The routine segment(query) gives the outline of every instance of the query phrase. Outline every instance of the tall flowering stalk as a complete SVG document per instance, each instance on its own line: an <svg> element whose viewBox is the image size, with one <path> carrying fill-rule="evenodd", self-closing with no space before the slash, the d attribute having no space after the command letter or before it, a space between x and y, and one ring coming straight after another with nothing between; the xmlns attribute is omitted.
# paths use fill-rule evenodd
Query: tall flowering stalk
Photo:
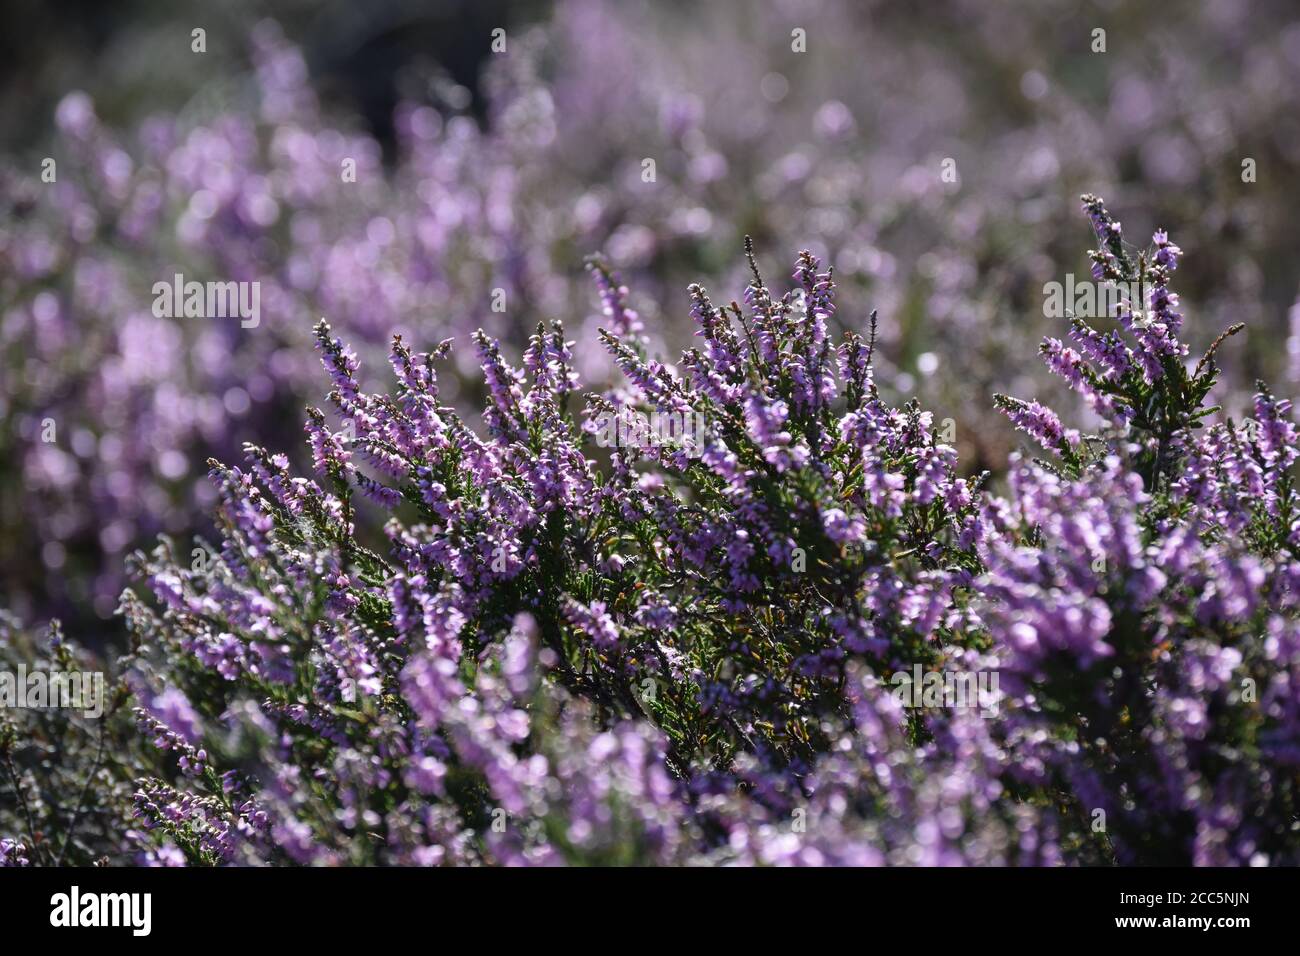
<svg viewBox="0 0 1300 956"><path fill-rule="evenodd" d="M1124 297L1114 317L1121 329L1103 333L1081 318L1072 318L1070 336L1081 348L1077 351L1048 336L1040 349L1048 368L1085 399L1112 434L1131 439L1135 467L1148 491L1165 490L1194 429L1202 428L1202 420L1221 410L1204 402L1219 375L1214 356L1225 339L1245 327L1235 323L1210 345L1193 369L1187 366L1188 346L1179 339L1183 316L1176 311L1180 299L1169 285L1182 251L1160 230L1154 234L1151 249L1132 257L1123 244L1121 227L1097 196L1083 195L1082 204L1093 225L1100 246L1090 254L1094 279L1135 291L1138 302ZM1054 413L1040 405L996 395L996 403L1018 427L1060 458L1068 474L1077 475L1087 455L1080 455L1080 433L1064 428Z"/></svg>

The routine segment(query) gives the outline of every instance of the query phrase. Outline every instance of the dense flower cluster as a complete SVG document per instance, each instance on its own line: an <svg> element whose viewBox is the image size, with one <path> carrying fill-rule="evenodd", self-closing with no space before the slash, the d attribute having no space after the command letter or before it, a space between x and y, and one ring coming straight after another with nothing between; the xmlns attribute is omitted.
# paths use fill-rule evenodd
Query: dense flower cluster
<svg viewBox="0 0 1300 956"><path fill-rule="evenodd" d="M120 608L132 637L101 725L85 729L48 710L4 731L3 763L21 800L0 805L4 862L293 863L503 864L724 862L782 864L1299 863L1300 655L1292 470L1300 445L1288 404L1261 388L1250 423L1211 422L1218 338L1192 367L1170 281L1180 251L1158 232L1149 251L1133 254L1100 199L1084 197L1100 242L1093 257L1102 278L1140 289L1105 332L1077 319L1069 347L1049 337L1042 354L1103 422L1096 433L1070 429L1047 406L999 396L998 403L1051 457L1014 460L1004 495L960 475L946 426L916 404L889 405L875 382L876 314L866 337L829 331L839 308L833 276L811 252L797 256L790 292L775 293L747 248L748 285L739 301L717 302L698 284L688 291L698 344L672 363L653 357L622 281L599 259L591 265L610 325L598 337L624 381L583 396L572 343L559 323L538 324L517 367L487 332L473 336L487 394L480 432L442 394L450 343L420 352L396 335L388 355L396 386L386 394L363 387L360 358L322 321L316 347L332 382L328 410L307 410L311 475L297 475L286 456L250 444L239 467L211 461L220 538L184 553L167 539L132 565L149 598L125 591ZM704 422L702 434L599 448L593 435L608 414ZM3 659L73 653L57 634L44 652L6 624ZM61 733L73 740L54 780L42 778L42 748ZM974 698L946 692L964 679Z"/></svg>

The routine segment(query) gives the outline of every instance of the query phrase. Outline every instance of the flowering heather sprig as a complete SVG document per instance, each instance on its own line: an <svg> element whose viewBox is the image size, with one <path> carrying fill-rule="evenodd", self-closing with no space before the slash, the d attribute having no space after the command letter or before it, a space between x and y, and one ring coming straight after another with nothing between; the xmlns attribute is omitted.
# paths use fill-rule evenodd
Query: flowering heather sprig
<svg viewBox="0 0 1300 956"><path fill-rule="evenodd" d="M1080 199L1102 246L1088 253L1093 263L1092 273L1095 280L1119 283L1135 279L1134 265L1124 248L1121 224L1110 215L1101 198L1091 194L1086 194Z"/></svg>
<svg viewBox="0 0 1300 956"><path fill-rule="evenodd" d="M638 313L628 306L627 299L629 290L621 281L620 277L610 269L603 257L598 255L588 259L587 266L592 275L596 285L610 332L622 340L635 343L644 343L643 326Z"/></svg>
<svg viewBox="0 0 1300 956"><path fill-rule="evenodd" d="M1169 274L1176 270L1182 250L1169 241L1167 234L1164 230L1158 230L1154 233L1152 241L1155 251L1151 268L1152 286L1148 305L1154 321L1160 322L1171 336L1176 336L1181 329L1183 316L1175 310L1179 303L1179 297L1168 289Z"/></svg>
<svg viewBox="0 0 1300 956"><path fill-rule="evenodd" d="M1114 331L1103 334L1096 331L1082 319L1074 318L1071 322L1070 336L1081 348L1084 354L1097 368L1099 376L1103 381L1112 382L1123 377L1133 365L1133 353L1124 343L1120 335Z"/></svg>
<svg viewBox="0 0 1300 956"><path fill-rule="evenodd" d="M1048 408L1035 401L1024 401L1003 395L994 395L995 404L1006 413L1014 425L1049 450L1061 456L1067 464L1076 465L1078 461L1077 453L1081 440L1080 432L1065 427L1058 416Z"/></svg>
<svg viewBox="0 0 1300 956"><path fill-rule="evenodd" d="M877 394L871 364L877 320L877 314L874 309L870 316L871 339L864 345L860 336L850 330L846 331L844 340L837 350L841 377L845 384L849 411L856 411L866 397L874 398Z"/></svg>
<svg viewBox="0 0 1300 956"><path fill-rule="evenodd" d="M693 283L688 290L691 302L690 316L698 326L694 334L705 339L709 358L713 366L712 374L696 381L696 387L703 391L708 391L712 399L722 405L728 405L735 401L738 387L744 376L744 362L739 341L724 310L720 312L714 307L703 287Z"/></svg>
<svg viewBox="0 0 1300 956"><path fill-rule="evenodd" d="M1097 416L1106 421L1123 423L1127 421L1129 414L1125 406L1117 403L1105 393L1092 368L1086 364L1078 352L1064 345L1059 339L1048 338L1040 345L1040 350L1049 369L1066 381L1070 388L1083 396L1089 407Z"/></svg>
<svg viewBox="0 0 1300 956"><path fill-rule="evenodd" d="M1296 427L1290 418L1291 401L1275 399L1261 382L1254 401L1255 416L1240 426L1229 422L1212 425L1189 447L1180 471L1170 490L1173 501L1191 506L1193 516L1208 527L1221 527L1231 534L1244 536L1266 555L1299 544L1293 468L1298 456Z"/></svg>
<svg viewBox="0 0 1300 956"><path fill-rule="evenodd" d="M835 313L833 272L819 273L820 261L807 250L799 254L794 277L800 284L803 295L803 319L794 325L795 335L794 354L787 363L795 387L794 397L797 407L811 411L834 400L837 391L834 371L828 362L830 350L827 322Z"/></svg>
<svg viewBox="0 0 1300 956"><path fill-rule="evenodd" d="M137 839L146 845L155 833L180 850L190 863L210 865L235 862L237 852L252 850L248 843L260 841L262 829L267 825L265 815L250 802L236 808L224 797L206 797L176 789L159 780L144 780L134 795L136 815L145 832L137 834ZM150 849L159 853L167 853L165 846Z"/></svg>
<svg viewBox="0 0 1300 956"><path fill-rule="evenodd" d="M1149 491L1167 488L1173 465L1180 459L1194 429L1201 428L1203 419L1219 410L1203 404L1219 373L1212 357L1223 341L1243 328L1235 324L1215 340L1195 368L1189 371L1184 361L1189 349L1177 336L1183 325L1176 294L1169 289L1169 275L1176 269L1181 252L1161 229L1153 237L1154 251L1139 253L1136 262L1124 251L1119 226L1097 196L1085 195L1081 201L1105 247L1094 255L1094 263L1102 263L1097 279L1134 284L1143 290L1146 302L1122 302L1118 321L1134 343L1130 347L1118 331L1101 333L1077 316L1071 320L1071 338L1081 346L1083 356L1063 346L1058 339L1046 337L1040 350L1048 367L1085 398L1092 410L1118 433L1133 438L1137 469ZM997 396L996 402L1019 426L1062 457L1070 474L1077 475L1082 460L1075 452L1079 441L1068 441L1055 414L1032 403Z"/></svg>
<svg viewBox="0 0 1300 956"><path fill-rule="evenodd" d="M161 750L175 752L181 771L189 776L202 776L208 768L208 756L205 750L193 747L187 738L142 708L136 708L135 713L141 733L151 738L154 746Z"/></svg>

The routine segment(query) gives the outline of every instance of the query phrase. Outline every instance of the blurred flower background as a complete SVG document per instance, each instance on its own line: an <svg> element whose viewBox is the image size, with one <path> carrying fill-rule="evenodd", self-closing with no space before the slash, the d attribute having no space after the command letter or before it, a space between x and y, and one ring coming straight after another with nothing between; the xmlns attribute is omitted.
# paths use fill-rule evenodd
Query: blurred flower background
<svg viewBox="0 0 1300 956"><path fill-rule="evenodd" d="M1292 361L1300 227L1291 202L1300 165L1300 11L1288 2L990 4L957 0L930 5L924 18L905 5L827 0L688 3L135 3L29 2L7 3L4 15L0 194L0 603L32 622L59 616L84 638L111 634L126 554L165 530L181 539L206 531L214 497L205 459L234 460L243 441L305 453L301 407L324 399L310 330L322 316L362 353L361 368L374 375L394 333L421 350L455 337L463 379L441 378L443 397L474 408L482 388L468 333L482 325L516 356L540 320L563 319L588 384L611 374L594 332L606 320L583 259L599 250L624 281L655 352L668 359L691 343L687 284L706 275L718 291L743 287L739 249L748 234L769 274L807 247L836 269L839 326L864 331L870 310L879 310L878 382L892 401L918 396L938 419L951 418L964 469L1001 471L1019 440L988 397L995 391L1060 399L1060 387L1026 353L1044 333L1063 335L1067 320L1045 316L1043 285L1089 274L1077 195L1099 192L1135 237L1166 227L1187 253L1180 283L1189 340L1205 344L1234 321L1248 328L1218 355L1225 374L1215 398L1232 414L1248 414L1252 380L1264 377L1290 395L1300 371ZM236 319L156 318L152 286L179 273L196 280L260 282L261 322L247 329ZM193 29L205 29L205 53L192 51ZM44 159L55 160L55 182L42 181Z"/></svg>

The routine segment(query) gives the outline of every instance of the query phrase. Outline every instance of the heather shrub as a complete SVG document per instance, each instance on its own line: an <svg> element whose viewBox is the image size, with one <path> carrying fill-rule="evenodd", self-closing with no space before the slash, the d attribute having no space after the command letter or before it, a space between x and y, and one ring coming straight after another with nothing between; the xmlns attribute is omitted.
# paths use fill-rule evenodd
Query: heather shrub
<svg viewBox="0 0 1300 956"><path fill-rule="evenodd" d="M1080 393L1104 425L1101 435L1066 429L1054 412L1035 403L998 398L1004 411L1052 456L1051 462L1020 462L1012 471L1009 497L986 502L985 576L979 585L987 624L999 641L1001 675L1017 705L1007 717L1015 738L1029 747L1018 769L1039 784L1073 796L1079 808L1104 822L1101 850L1119 862L1218 865L1295 861L1296 778L1294 769L1292 704L1284 703L1295 680L1294 501L1291 472L1298 450L1288 402L1275 400L1261 384L1248 428L1227 421L1205 426L1217 407L1204 403L1216 379L1215 353L1237 326L1215 339L1196 364L1187 361L1178 296L1169 287L1181 251L1158 231L1149 252L1129 255L1119 227L1096 197L1083 197L1100 242L1092 257L1097 278L1137 288L1139 299L1121 301L1116 329L1103 332L1075 318L1070 334L1079 351L1049 337L1041 349L1048 366Z"/></svg>
<svg viewBox="0 0 1300 956"><path fill-rule="evenodd" d="M802 797L799 779L853 714L844 689L848 661L866 661L879 670L941 655L962 617L951 592L968 581L973 552L958 547L961 524L975 519L970 492L920 410L885 407L871 380L870 345L850 334L836 352L826 331L834 283L806 253L795 270L801 295L774 299L755 270L747 306L717 310L699 287L690 293L706 349L685 354L681 373L645 356L622 291L602 265L593 267L611 306L606 344L628 379L628 388L592 398L583 424L594 432L598 416L629 418L640 408L700 417L705 432L617 448L604 470L583 453L590 440L569 406L578 383L562 328L539 328L516 370L484 334L475 338L490 396L483 439L438 399L438 366L447 348L417 354L395 339L391 358L399 389L390 397L360 391L355 356L322 325L317 330L338 419L358 423L354 442L312 408L306 426L317 477L294 478L281 457L250 446L247 470L215 465L223 543L187 568L164 545L139 568L164 605L161 619L134 612L158 638L144 642L208 721L240 712L293 753L255 757L277 775L274 798L252 798L220 834L199 840L201 853L229 859L231 831L248 837L241 852L320 860L547 859L564 852L625 854L645 840L647 854L709 844L684 839L682 798L727 794L738 759L751 765L757 802L786 814ZM495 812L538 820L529 803L553 789L571 803L575 770L551 780L547 768L581 760L568 751L545 756L548 731L507 698L534 666L522 635L497 659L500 638L512 628L534 640L551 693L571 698L558 739L570 748L583 740L568 714L580 705L608 732L589 746L626 755L630 766L590 785L631 812L629 837L587 832L613 810L562 823L574 847L483 827ZM355 539L355 510L375 506L391 510L385 556ZM189 734L166 739L194 774L210 773L220 746ZM176 833L158 807L172 791L150 791L141 811L190 854L195 836ZM325 813L303 776L342 775ZM404 839L367 849L358 826L400 831ZM426 819L421 798L441 797L437 822ZM323 832L305 820L339 820L353 821ZM841 381L848 401L832 411ZM650 717L656 733L629 723ZM204 827L217 808L201 804Z"/></svg>
<svg viewBox="0 0 1300 956"><path fill-rule="evenodd" d="M1171 283L1180 251L1158 232L1150 250L1133 252L1099 199L1084 197L1098 237L1096 278L1138 289L1105 330L1074 320L1070 347L1049 336L1042 355L1102 423L1095 431L1072 430L1046 405L998 396L997 404L1049 457L1014 461L1003 494L961 477L942 423L913 403L893 408L874 382L875 322L834 342L835 280L809 252L798 255L790 292L772 292L748 249L749 283L741 299L718 304L698 285L687 292L698 343L672 365L655 357L627 288L599 257L590 266L606 316L599 338L625 381L585 396L562 325L538 325L516 367L487 333L473 336L487 395L480 432L440 395L451 342L420 352L393 338L390 392L363 390L359 357L322 322L316 346L332 382L328 411L307 409L311 476L295 474L287 457L250 444L240 467L211 462L218 537L181 550L169 539L132 559L133 590L120 601L132 648L112 669L110 707L98 724L38 710L4 731L5 766L20 799L0 804L5 862L526 864L727 862L816 864L1295 863L1296 645L1291 475L1298 444L1288 405L1261 388L1250 424L1212 420L1218 337L1193 365ZM4 631L5 662L76 653L56 633L43 652L13 624ZM920 676L998 676L991 693L956 702Z"/></svg>

